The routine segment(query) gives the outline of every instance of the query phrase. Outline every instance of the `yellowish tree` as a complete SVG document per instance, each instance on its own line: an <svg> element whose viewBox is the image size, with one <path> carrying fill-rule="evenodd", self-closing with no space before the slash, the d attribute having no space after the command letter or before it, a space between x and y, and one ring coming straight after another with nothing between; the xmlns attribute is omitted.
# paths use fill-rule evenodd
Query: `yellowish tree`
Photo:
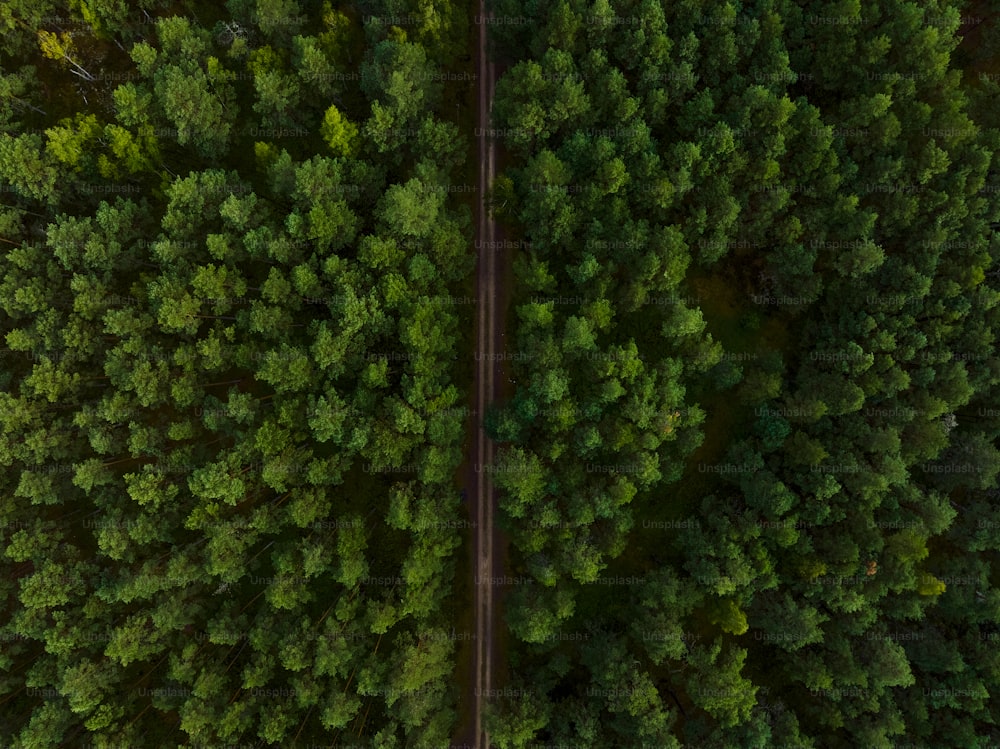
<svg viewBox="0 0 1000 749"><path fill-rule="evenodd" d="M331 105L326 111L321 129L321 134L334 153L339 156L352 157L356 155L360 144L358 128L343 115L339 111L335 105Z"/></svg>
<svg viewBox="0 0 1000 749"><path fill-rule="evenodd" d="M37 33L41 51L45 57L55 60L62 60L68 63L73 73L89 81L96 81L95 77L80 64L74 57L75 52L72 39L67 32L56 33L40 29Z"/></svg>

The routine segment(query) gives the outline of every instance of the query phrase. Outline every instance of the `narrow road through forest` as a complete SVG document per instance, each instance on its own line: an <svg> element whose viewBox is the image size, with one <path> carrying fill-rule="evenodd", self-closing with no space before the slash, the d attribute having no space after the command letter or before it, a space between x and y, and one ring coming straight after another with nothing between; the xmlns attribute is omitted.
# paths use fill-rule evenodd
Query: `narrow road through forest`
<svg viewBox="0 0 1000 749"><path fill-rule="evenodd" d="M485 0L478 0L478 110L477 114L479 173L476 243L478 259L477 272L477 334L475 375L476 409L472 462L473 468L470 512L476 520L474 551L475 598L474 717L476 749L490 749L489 735L484 724L484 710L491 691L495 653L493 628L495 587L494 530L494 486L489 468L493 463L494 445L485 432L484 419L488 405L497 400L500 390L503 317L498 302L497 231L494 219L486 201L493 183L496 162L494 139L488 137L496 72L494 64L488 57L488 18Z"/></svg>

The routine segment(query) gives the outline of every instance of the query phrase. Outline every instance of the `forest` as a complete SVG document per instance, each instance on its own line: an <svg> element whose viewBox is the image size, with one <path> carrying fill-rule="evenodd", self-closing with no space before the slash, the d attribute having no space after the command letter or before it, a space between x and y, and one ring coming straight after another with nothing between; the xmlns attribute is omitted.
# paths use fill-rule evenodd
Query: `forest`
<svg viewBox="0 0 1000 749"><path fill-rule="evenodd" d="M378 21L400 13L396 1L358 7L281 0L196 4L26 1L2 4L2 34L0 329L5 339L0 384L0 745L21 747L260 746L440 746L448 741L455 717L453 620L458 602L454 573L463 524L454 474L462 457L465 363L454 356L469 326L466 281L472 266L469 198L449 190L463 185L468 139L456 121L468 21L462 7L442 5L434 16L404 29Z"/></svg>
<svg viewBox="0 0 1000 749"><path fill-rule="evenodd" d="M525 248L517 253L513 328L525 357L512 363L518 392L491 416L500 451L503 522L511 540L512 573L529 579L507 590L511 698L495 705L493 740L500 746L789 748L996 747L1000 706L997 476L1000 471L997 351L1000 204L996 3L828 2L496 1L496 16L526 20L495 26L496 48L507 64L493 111L509 157L495 197Z"/></svg>
<svg viewBox="0 0 1000 749"><path fill-rule="evenodd" d="M463 501L474 365L477 252L475 209L484 200L505 229L511 284L503 360L510 395L484 415L498 457L491 467L505 541L501 652L487 722L496 749L855 749L986 749L1000 745L1000 357L1000 2L937 0L489 0L490 18L455 0L135 0L9 0L0 6L0 747L229 747L450 748L468 715L462 648L471 624L470 516ZM485 22L499 73L489 132L502 151L490 194L477 193L475 31Z"/></svg>

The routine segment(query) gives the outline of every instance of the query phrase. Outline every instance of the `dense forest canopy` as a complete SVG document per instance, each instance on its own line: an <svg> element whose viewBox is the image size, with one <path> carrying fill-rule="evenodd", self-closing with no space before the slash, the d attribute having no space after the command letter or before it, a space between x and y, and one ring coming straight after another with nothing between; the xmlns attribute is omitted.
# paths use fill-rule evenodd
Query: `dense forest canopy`
<svg viewBox="0 0 1000 749"><path fill-rule="evenodd" d="M503 516L513 544L511 573L532 580L507 592L513 695L494 710L496 745L760 747L986 747L999 738L996 640L1000 603L996 587L998 438L996 324L999 202L995 7L976 6L978 23L959 4L896 2L521 2L497 0L494 15L524 22L495 24L495 45L509 61L493 111L510 160L496 187L506 217L527 242L517 254L513 327L524 358L513 363L517 394L493 415L493 432L501 442Z"/></svg>
<svg viewBox="0 0 1000 749"><path fill-rule="evenodd" d="M488 721L496 747L986 748L1000 743L999 449L1000 211L1000 4L991 1L492 0L489 17L452 0L231 0L217 5L157 0L11 0L0 8L0 744L26 749L61 746L447 747L465 719L460 647L471 625L466 513L458 479L469 437L477 253L501 251L512 267L503 364L511 395L485 417L499 453L491 466L506 540L503 658ZM491 194L476 193L474 30L485 23L501 72L488 130L503 151ZM481 247L472 221L477 201L487 200L507 231L496 247Z"/></svg>
<svg viewBox="0 0 1000 749"><path fill-rule="evenodd" d="M443 6L417 26L386 26L377 18L399 14L404 4L340 5L270 1L220 4L4 3L2 71L0 322L5 339L0 412L0 587L0 744L20 746L293 745L439 746L449 738L455 718L454 570L463 522L454 481L466 415L461 385L467 366L453 358L469 316L464 306L441 303L460 295L473 265L469 207L448 192L462 177L469 139L456 125L454 100L467 94L438 82L455 69L468 23L462 7Z"/></svg>

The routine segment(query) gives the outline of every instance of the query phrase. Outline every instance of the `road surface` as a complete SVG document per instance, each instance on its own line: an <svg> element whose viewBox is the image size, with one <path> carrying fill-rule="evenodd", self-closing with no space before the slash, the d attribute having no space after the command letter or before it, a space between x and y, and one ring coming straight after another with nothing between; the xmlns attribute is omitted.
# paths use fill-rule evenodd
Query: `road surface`
<svg viewBox="0 0 1000 749"><path fill-rule="evenodd" d="M500 302L496 224L485 202L493 183L496 162L495 143L488 135L496 74L494 63L487 56L488 17L484 0L478 0L478 109L477 113L479 172L479 201L476 236L478 249L477 282L477 352L474 378L476 395L475 438L473 442L471 511L477 522L474 546L475 601L474 710L474 749L491 749L489 735L484 726L484 709L491 693L495 654L493 626L496 587L493 583L496 566L494 555L494 490L491 473L485 468L493 464L494 444L486 435L483 421L488 405L498 399L500 388L503 319Z"/></svg>

